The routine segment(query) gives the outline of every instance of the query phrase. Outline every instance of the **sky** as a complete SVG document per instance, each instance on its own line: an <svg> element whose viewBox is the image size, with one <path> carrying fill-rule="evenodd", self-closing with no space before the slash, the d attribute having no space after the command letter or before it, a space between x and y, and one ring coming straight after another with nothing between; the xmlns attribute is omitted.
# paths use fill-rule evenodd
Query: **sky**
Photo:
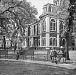
<svg viewBox="0 0 76 75"><path fill-rule="evenodd" d="M53 3L53 0L28 0L26 1L31 2L32 5L36 7L34 8L37 8L38 13L37 17L38 17L42 14L43 10L43 5L47 4L48 3Z"/></svg>

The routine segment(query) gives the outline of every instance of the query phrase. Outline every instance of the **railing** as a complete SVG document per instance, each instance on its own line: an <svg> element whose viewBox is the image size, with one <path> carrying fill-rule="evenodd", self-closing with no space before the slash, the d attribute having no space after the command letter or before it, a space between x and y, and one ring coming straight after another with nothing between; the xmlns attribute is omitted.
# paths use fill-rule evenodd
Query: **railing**
<svg viewBox="0 0 76 75"><path fill-rule="evenodd" d="M7 57L8 59L8 50L6 48L5 51L3 47L0 47L0 57L3 56L6 58Z"/></svg>

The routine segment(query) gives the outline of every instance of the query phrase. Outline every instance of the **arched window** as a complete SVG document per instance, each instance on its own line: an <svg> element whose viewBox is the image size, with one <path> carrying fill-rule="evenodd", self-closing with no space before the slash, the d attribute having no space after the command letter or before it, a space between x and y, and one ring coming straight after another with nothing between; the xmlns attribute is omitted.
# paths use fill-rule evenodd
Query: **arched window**
<svg viewBox="0 0 76 75"><path fill-rule="evenodd" d="M47 21L43 20L42 25L42 30L45 31L46 31L46 22Z"/></svg>
<svg viewBox="0 0 76 75"><path fill-rule="evenodd" d="M42 37L42 46L46 46L46 37Z"/></svg>
<svg viewBox="0 0 76 75"><path fill-rule="evenodd" d="M65 39L62 39L62 45L65 46Z"/></svg>
<svg viewBox="0 0 76 75"><path fill-rule="evenodd" d="M38 39L38 46L40 46L40 39Z"/></svg>
<svg viewBox="0 0 76 75"><path fill-rule="evenodd" d="M57 0L53 3L58 6L59 4L60 6L60 0Z"/></svg>
<svg viewBox="0 0 76 75"><path fill-rule="evenodd" d="M57 41L56 38L57 37L50 37L50 46L56 46Z"/></svg>
<svg viewBox="0 0 76 75"><path fill-rule="evenodd" d="M51 6L49 6L48 11L51 12Z"/></svg>
<svg viewBox="0 0 76 75"><path fill-rule="evenodd" d="M52 38L50 38L50 45L52 45Z"/></svg>
<svg viewBox="0 0 76 75"><path fill-rule="evenodd" d="M56 31L56 23L54 19L51 19L50 24L50 31Z"/></svg>
<svg viewBox="0 0 76 75"><path fill-rule="evenodd" d="M29 41L29 45L31 48L31 38Z"/></svg>
<svg viewBox="0 0 76 75"><path fill-rule="evenodd" d="M45 13L47 11L47 7L45 7L44 10Z"/></svg>

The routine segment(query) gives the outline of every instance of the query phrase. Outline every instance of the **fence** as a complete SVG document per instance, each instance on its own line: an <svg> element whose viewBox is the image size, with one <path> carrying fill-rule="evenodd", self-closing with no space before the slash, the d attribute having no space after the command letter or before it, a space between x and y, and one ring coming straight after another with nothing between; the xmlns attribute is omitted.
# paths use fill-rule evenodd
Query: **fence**
<svg viewBox="0 0 76 75"><path fill-rule="evenodd" d="M19 52L20 55L23 55L22 59L23 58L24 59L30 56L31 56L31 59L37 59L38 58L42 60L49 60L50 58L49 59L50 55L49 57L50 51L51 49L52 51L52 47L47 47L49 48L43 47L31 47L23 49L18 50L20 49L16 50L15 54L14 51L15 50L11 50L14 48L8 48L5 50L0 50L0 55L2 55L0 56L5 55L5 59L7 55L8 58L15 58L16 59L17 52ZM55 47L57 51L60 51L60 48Z"/></svg>
<svg viewBox="0 0 76 75"><path fill-rule="evenodd" d="M0 57L3 56L5 56L5 59L7 57L8 59L8 50L2 50L4 49L0 50Z"/></svg>

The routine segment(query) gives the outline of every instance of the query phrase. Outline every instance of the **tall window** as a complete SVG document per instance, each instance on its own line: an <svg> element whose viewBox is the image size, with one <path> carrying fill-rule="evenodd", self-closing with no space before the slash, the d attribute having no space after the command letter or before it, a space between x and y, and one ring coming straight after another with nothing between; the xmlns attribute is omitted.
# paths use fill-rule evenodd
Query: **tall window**
<svg viewBox="0 0 76 75"><path fill-rule="evenodd" d="M32 35L32 26L30 26L30 35Z"/></svg>
<svg viewBox="0 0 76 75"><path fill-rule="evenodd" d="M66 28L65 22L60 20L60 29L61 33L60 31L61 34Z"/></svg>
<svg viewBox="0 0 76 75"><path fill-rule="evenodd" d="M38 34L40 34L40 24L38 24Z"/></svg>
<svg viewBox="0 0 76 75"><path fill-rule="evenodd" d="M25 31L25 36L27 36L27 27Z"/></svg>
<svg viewBox="0 0 76 75"><path fill-rule="evenodd" d="M25 46L25 40L23 43L23 46Z"/></svg>
<svg viewBox="0 0 76 75"><path fill-rule="evenodd" d="M56 46L56 41L57 43L56 37L50 37L50 46Z"/></svg>
<svg viewBox="0 0 76 75"><path fill-rule="evenodd" d="M35 33L36 31L35 35L37 35L37 24L35 27Z"/></svg>
<svg viewBox="0 0 76 75"><path fill-rule="evenodd" d="M51 6L49 6L48 11L51 12Z"/></svg>
<svg viewBox="0 0 76 75"><path fill-rule="evenodd" d="M29 40L29 45L31 48L31 40Z"/></svg>
<svg viewBox="0 0 76 75"><path fill-rule="evenodd" d="M46 46L46 38L44 37L42 37L42 46Z"/></svg>
<svg viewBox="0 0 76 75"><path fill-rule="evenodd" d="M40 46L40 39L38 39L38 46Z"/></svg>
<svg viewBox="0 0 76 75"><path fill-rule="evenodd" d="M45 13L47 11L47 7L45 7L44 10Z"/></svg>
<svg viewBox="0 0 76 75"><path fill-rule="evenodd" d="M32 26L32 35L34 35L34 26Z"/></svg>
<svg viewBox="0 0 76 75"><path fill-rule="evenodd" d="M47 21L43 20L42 25L43 31L46 31L46 22Z"/></svg>
<svg viewBox="0 0 76 75"><path fill-rule="evenodd" d="M37 25L34 25L34 35L37 35Z"/></svg>
<svg viewBox="0 0 76 75"><path fill-rule="evenodd" d="M58 6L60 3L59 1L61 0L58 0L53 3Z"/></svg>
<svg viewBox="0 0 76 75"><path fill-rule="evenodd" d="M56 23L54 19L51 19L50 24L50 31L56 31Z"/></svg>

